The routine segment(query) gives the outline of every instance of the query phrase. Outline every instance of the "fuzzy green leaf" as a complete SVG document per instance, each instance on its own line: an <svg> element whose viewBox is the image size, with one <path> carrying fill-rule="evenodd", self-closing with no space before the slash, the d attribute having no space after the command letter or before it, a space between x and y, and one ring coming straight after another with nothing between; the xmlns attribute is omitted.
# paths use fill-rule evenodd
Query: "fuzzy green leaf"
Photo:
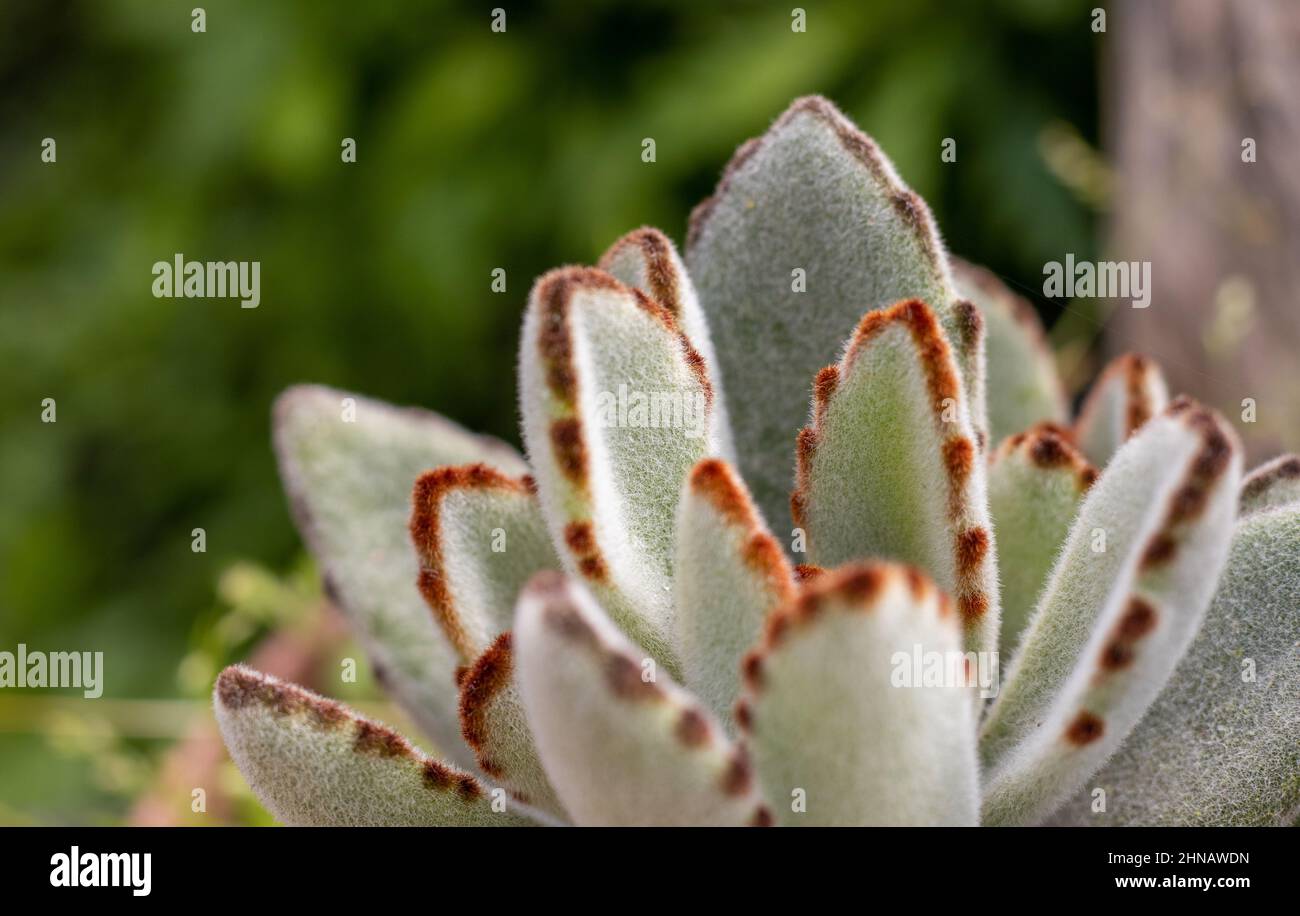
<svg viewBox="0 0 1300 916"><path fill-rule="evenodd" d="M562 804L579 825L741 825L766 822L770 816L762 804L746 757L731 743L713 717L644 653L626 640L579 584L557 573L539 573L521 595L514 633L517 640L517 675L527 717L543 762Z"/></svg>
<svg viewBox="0 0 1300 916"><path fill-rule="evenodd" d="M707 459L693 468L679 504L674 590L684 680L687 687L700 697L724 723L731 727L733 707L739 690L739 666L742 656L758 639L764 619L772 609L793 599L795 591L793 573L782 550L763 523L737 475L721 459Z"/></svg>
<svg viewBox="0 0 1300 916"><path fill-rule="evenodd" d="M965 683L960 627L949 600L916 570L890 564L858 564L820 575L805 586L801 596L769 619L763 644L745 660L745 692L738 718L748 737L762 786L782 825L975 825L979 816L973 692ZM914 659L931 653L954 679L914 680Z"/></svg>
<svg viewBox="0 0 1300 916"><path fill-rule="evenodd" d="M1239 512L1243 516L1267 509L1300 504L1300 456L1289 454L1275 458L1250 472L1243 481Z"/></svg>
<svg viewBox="0 0 1300 916"><path fill-rule="evenodd" d="M1068 405L1063 385L1057 372L1053 355L1037 313L1027 301L1014 293L991 271L953 258L952 262L954 279L959 294L970 299L979 309L984 320L986 341L988 422L991 441L995 442L1041 422L1065 423L1068 417Z"/></svg>
<svg viewBox="0 0 1300 916"><path fill-rule="evenodd" d="M1010 673L985 722L980 742L985 768L984 820L994 824L1038 823L1069 798L1126 738L1164 686L1199 626L1227 556L1241 473L1240 449L1230 428L1214 413L1182 397L1123 446L1086 497L1013 662Z"/></svg>
<svg viewBox="0 0 1300 916"><path fill-rule="evenodd" d="M1157 364L1140 354L1123 354L1111 362L1097 379L1082 405L1075 427L1075 438L1080 448L1094 465L1102 469L1122 444L1149 420L1161 412L1169 402L1169 391L1162 372Z"/></svg>
<svg viewBox="0 0 1300 916"><path fill-rule="evenodd" d="M280 471L296 524L321 569L326 590L347 615L379 677L408 714L432 737L441 753L465 766L473 762L459 735L454 671L460 662L452 646L444 639L416 586L418 567L405 526L410 515L412 484L423 471L441 465L483 461L508 474L522 474L526 468L517 454L501 442L472 434L431 412L397 407L320 386L296 386L282 393L274 408L274 436Z"/></svg>
<svg viewBox="0 0 1300 916"><path fill-rule="evenodd" d="M671 313L684 334L704 361L714 391L713 408L710 413L711 429L719 454L734 462L734 453L725 397L721 389L716 356L706 320L693 284L672 241L661 231L652 227L642 227L622 237L608 249L599 262L600 268L629 286L640 290Z"/></svg>
<svg viewBox="0 0 1300 916"><path fill-rule="evenodd" d="M988 495L996 537L1001 596L1000 658L1006 663L1031 615L1084 496L1098 474L1072 445L1063 430L1050 424L1042 424L1004 440L992 457L988 470Z"/></svg>
<svg viewBox="0 0 1300 916"><path fill-rule="evenodd" d="M821 370L816 380L812 422L798 437L798 486L791 503L797 526L806 530L809 562L828 568L867 557L881 557L918 565L955 597L965 627L967 648L979 651L994 649L998 630L998 588L995 553L985 491L985 467L951 350L930 308L913 300L865 315L838 365Z"/></svg>
<svg viewBox="0 0 1300 916"><path fill-rule="evenodd" d="M507 788L518 801L564 820L567 816L547 776L526 718L517 680L512 633L508 631L501 634L462 677L460 706L462 730L466 742L475 750L480 771Z"/></svg>
<svg viewBox="0 0 1300 916"><path fill-rule="evenodd" d="M472 776L452 769L422 754L394 731L304 689L239 665L223 670L213 690L217 722L232 758L256 795L280 822L293 826L526 826L534 822L503 797L504 810L494 811L492 795Z"/></svg>
<svg viewBox="0 0 1300 916"><path fill-rule="evenodd" d="M1116 755L1055 818L1056 822L1075 825L1287 825L1300 811L1300 534L1300 505L1258 511L1237 523L1227 566L1201 629L1162 694ZM1093 813L1093 788L1105 789L1106 811Z"/></svg>
<svg viewBox="0 0 1300 916"><path fill-rule="evenodd" d="M811 96L796 100L763 137L743 144L731 160L715 192L693 212L685 256L717 348L722 383L732 397L729 407L740 468L765 516L780 530L786 520L786 501L792 469L790 441L806 417L810 381L819 368L829 363L864 312L915 297L932 305L957 349L977 431L983 430L982 329L975 306L957 300L941 242L926 204L903 185L885 155L826 99Z"/></svg>
<svg viewBox="0 0 1300 916"><path fill-rule="evenodd" d="M642 293L593 268L563 268L541 277L534 286L525 320L520 361L524 437L550 531L567 568L584 579L621 628L672 670L676 667L671 587L675 515L683 482L694 463L715 451L708 412L712 394L702 358L684 337L671 313Z"/></svg>
<svg viewBox="0 0 1300 916"><path fill-rule="evenodd" d="M530 476L513 478L482 464L438 468L422 475L415 484L410 529L420 564L419 587L451 645L457 649L462 664L472 664L511 623L519 590L537 570L560 568Z"/></svg>

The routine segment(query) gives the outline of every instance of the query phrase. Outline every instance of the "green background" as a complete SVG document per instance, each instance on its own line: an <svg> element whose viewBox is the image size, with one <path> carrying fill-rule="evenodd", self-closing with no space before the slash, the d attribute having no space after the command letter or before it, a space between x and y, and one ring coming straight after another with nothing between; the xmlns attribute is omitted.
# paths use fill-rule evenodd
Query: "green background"
<svg viewBox="0 0 1300 916"><path fill-rule="evenodd" d="M1096 147L1098 38L1090 29L1091 3L1039 0L806 3L807 33L791 32L790 4L664 2L464 5L330 2L205 2L206 33L191 32L191 2L4 2L0 13L0 647L105 652L106 699L50 711L38 690L0 695L0 823L118 822L153 778L172 729L146 712L118 716L115 700L176 700L199 716L211 672L310 601L314 582L280 494L268 438L268 405L285 385L310 380L438 410L471 426L518 442L514 364L520 314L532 278L555 264L593 261L616 236L648 222L681 242L689 209L709 192L735 145L760 132L798 94L826 93L881 143L908 182L931 203L951 249L1011 277L1033 282L1062 250L1091 258L1098 216L1056 152ZM179 252L194 260L260 260L262 305L243 311L235 300L154 299L150 266ZM507 8L507 32L489 30L491 6ZM207 529L207 553L190 552L192 528ZM57 400L57 424L41 423L42 398ZM340 162L342 138L356 138L357 163ZM957 139L957 163L939 161L944 137ZM507 293L489 290L494 267L507 270ZM40 161L44 137L57 140L57 163ZM642 138L656 139L657 162L641 162Z"/></svg>

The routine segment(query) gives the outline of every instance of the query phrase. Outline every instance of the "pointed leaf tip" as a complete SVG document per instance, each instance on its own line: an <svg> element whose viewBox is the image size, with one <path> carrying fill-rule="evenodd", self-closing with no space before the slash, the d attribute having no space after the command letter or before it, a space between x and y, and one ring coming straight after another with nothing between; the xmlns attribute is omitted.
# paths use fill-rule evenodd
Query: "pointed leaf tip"
<svg viewBox="0 0 1300 916"><path fill-rule="evenodd" d="M797 100L761 138L742 145L727 167L714 194L693 212L685 256L713 335L724 388L745 395L729 405L740 470L766 517L781 528L792 470L789 441L806 418L808 385L817 370L833 358L863 312L914 297L931 303L953 345L969 396L976 433L984 431L979 317L958 304L941 243L925 203L903 185L885 155L826 99L810 97Z"/></svg>
<svg viewBox="0 0 1300 916"><path fill-rule="evenodd" d="M1084 400L1074 428L1075 438L1081 449L1098 468L1104 467L1118 448L1150 419L1160 413L1170 401L1168 387L1160 367L1152 360L1140 354L1126 353L1113 360L1101 374Z"/></svg>
<svg viewBox="0 0 1300 916"><path fill-rule="evenodd" d="M243 666L233 666L222 671L214 687L214 706L221 733L234 762L257 796L283 824L314 826L519 826L534 823L520 811L494 808L493 800L476 778L425 756L400 735L380 723L359 716L341 704Z"/></svg>

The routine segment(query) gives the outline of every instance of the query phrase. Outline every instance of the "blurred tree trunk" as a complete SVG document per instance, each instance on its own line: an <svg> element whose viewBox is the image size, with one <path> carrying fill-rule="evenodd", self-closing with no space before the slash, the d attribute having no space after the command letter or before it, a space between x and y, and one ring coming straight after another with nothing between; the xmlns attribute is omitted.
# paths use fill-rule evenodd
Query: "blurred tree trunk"
<svg viewBox="0 0 1300 916"><path fill-rule="evenodd" d="M1300 123L1300 2L1289 0L1146 0L1112 5L1108 33L1105 99L1110 150L1116 169L1109 258L1152 262L1153 304L1143 311L1121 303L1110 322L1109 348L1143 350L1162 362L1175 392L1185 391L1219 408L1242 433L1255 461L1280 448L1300 449ZM1258 403L1257 423L1242 422L1242 401L1250 397ZM1243 161L1243 142L1254 140L1254 162Z"/></svg>

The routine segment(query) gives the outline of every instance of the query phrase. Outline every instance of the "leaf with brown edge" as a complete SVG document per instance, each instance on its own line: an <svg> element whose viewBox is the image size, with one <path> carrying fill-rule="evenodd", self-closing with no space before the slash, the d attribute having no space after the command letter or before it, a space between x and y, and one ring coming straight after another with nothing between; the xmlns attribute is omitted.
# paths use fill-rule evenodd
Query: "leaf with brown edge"
<svg viewBox="0 0 1300 916"><path fill-rule="evenodd" d="M985 766L984 822L995 824L1038 824L1076 792L1128 736L1162 689L1199 627L1227 557L1241 474L1241 450L1231 429L1216 413L1180 397L1122 446L1086 496L1000 692L983 724L980 749ZM1099 532L1104 533L1104 550L1097 550Z"/></svg>
<svg viewBox="0 0 1300 916"><path fill-rule="evenodd" d="M967 684L960 625L950 601L918 570L891 563L853 564L827 573L806 584L800 596L770 617L761 643L745 660L745 691L738 714L765 792L781 825L832 826L975 825L979 808L973 692ZM916 656L933 653L955 678L912 681ZM794 810L797 799L806 802L806 811Z"/></svg>
<svg viewBox="0 0 1300 916"><path fill-rule="evenodd" d="M922 302L910 300L864 315L838 366L825 368L817 377L811 423L798 437L797 487L791 501L796 524L806 530L809 562L828 568L871 556L917 565L954 596L964 624L966 647L980 652L994 648L998 630L998 589L995 553L986 496L985 468L968 413L964 390L949 346L932 311Z"/></svg>
<svg viewBox="0 0 1300 916"><path fill-rule="evenodd" d="M1053 819L1053 823L1076 826L1175 825L1236 826L1288 825L1295 818L1300 799L1300 612L1300 503L1251 513L1237 522L1227 564L1201 628L1165 689L1121 748ZM1105 789L1105 811L1093 812L1093 788Z"/></svg>
<svg viewBox="0 0 1300 916"><path fill-rule="evenodd" d="M600 270L564 267L540 278L533 288L524 324L520 361L523 432L547 524L567 570L582 577L620 627L671 670L677 666L671 588L675 515L683 481L695 462L716 451L709 420L712 391L704 363L666 308Z"/></svg>
<svg viewBox="0 0 1300 916"><path fill-rule="evenodd" d="M997 540L1001 603L1000 659L1006 665L1032 612L1086 492L1097 477L1097 472L1071 444L1067 431L1052 424L1043 423L1005 439L992 456L988 470L989 504Z"/></svg>
<svg viewBox="0 0 1300 916"><path fill-rule="evenodd" d="M562 819L568 819L547 777L526 719L515 675L515 663L512 634L508 631L502 633L467 670L461 681L460 706L462 732L467 744L474 749L480 770L501 785L506 786L518 801Z"/></svg>
<svg viewBox="0 0 1300 916"><path fill-rule="evenodd" d="M989 431L992 443L1042 422L1065 423L1068 418L1068 402L1040 319L1030 303L1014 293L990 270L951 257L954 279L959 293L972 301L979 309L984 319L986 343L986 379Z"/></svg>
<svg viewBox="0 0 1300 916"><path fill-rule="evenodd" d="M621 237L601 257L597 266L630 287L639 289L669 312L704 362L713 391L713 407L710 416L713 439L720 454L734 461L734 453L725 397L721 389L716 357L705 317L687 270L671 240L660 230L645 225Z"/></svg>
<svg viewBox="0 0 1300 916"><path fill-rule="evenodd" d="M1079 447L1094 465L1103 469L1118 448L1150 419L1160 413L1169 402L1169 391L1162 372L1154 361L1140 354L1128 353L1115 358L1099 376L1084 401L1074 427L1075 439Z"/></svg>
<svg viewBox="0 0 1300 916"><path fill-rule="evenodd" d="M424 470L442 465L483 461L507 475L526 472L522 459L504 443L468 432L436 414L415 408L400 408L349 393L319 386L294 386L280 395L274 406L274 439L280 474L297 527L320 568L327 594L342 609L372 662L378 680L448 758L468 767L473 759L459 737L455 670L462 662L442 634L417 589L418 566L406 528L411 511L412 484Z"/></svg>
<svg viewBox="0 0 1300 916"><path fill-rule="evenodd" d="M1243 480L1238 512L1243 516L1275 508L1295 506L1300 503L1300 455L1286 454L1273 459L1254 469Z"/></svg>
<svg viewBox="0 0 1300 916"><path fill-rule="evenodd" d="M557 573L539 573L521 595L515 626L517 680L541 760L564 807L579 825L737 826L769 822L771 816L760 797L747 758L732 744L712 715L619 632L580 584Z"/></svg>
<svg viewBox="0 0 1300 916"><path fill-rule="evenodd" d="M722 459L706 459L695 466L687 480L678 510L674 592L684 683L729 727L739 688L739 663L745 651L755 643L768 612L793 598L795 587L792 570L780 546L766 528L737 474Z"/></svg>
<svg viewBox="0 0 1300 916"><path fill-rule="evenodd" d="M425 473L415 482L410 530L420 564L418 586L449 642L456 648L462 664L471 664L510 624L519 590L538 569L559 569L560 562L551 543L531 477L510 477L484 464L443 467Z"/></svg>
<svg viewBox="0 0 1300 916"><path fill-rule="evenodd" d="M806 417L809 382L820 367L831 361L863 312L914 297L931 303L953 347L970 398L975 432L984 432L983 331L976 307L958 298L950 279L946 256L926 203L904 185L885 155L827 99L811 96L796 100L763 136L739 147L712 195L692 213L685 256L716 347L741 472L766 518L780 531L784 526L791 465L789 442ZM796 270L803 271L804 291L799 293Z"/></svg>
<svg viewBox="0 0 1300 916"><path fill-rule="evenodd" d="M293 826L526 826L535 824L519 806L509 803L498 813L487 790L473 777L427 757L394 731L302 688L242 666L225 668L214 687L214 707L221 734L234 762L259 799L280 822Z"/></svg>

